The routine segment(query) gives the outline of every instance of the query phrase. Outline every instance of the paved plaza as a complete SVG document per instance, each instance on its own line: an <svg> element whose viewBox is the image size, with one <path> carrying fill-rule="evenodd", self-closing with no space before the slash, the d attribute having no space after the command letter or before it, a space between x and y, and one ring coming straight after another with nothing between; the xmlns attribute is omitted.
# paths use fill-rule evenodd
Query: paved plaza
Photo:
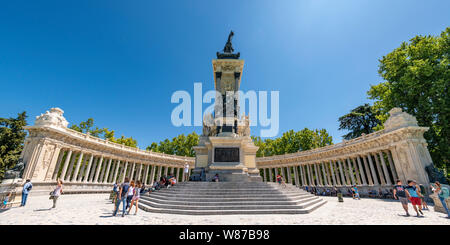
<svg viewBox="0 0 450 245"><path fill-rule="evenodd" d="M370 199L353 200L345 197L343 203L339 203L336 197L322 197L328 202L323 206L309 214L285 215L220 215L200 216L165 214L150 213L139 210L137 215L130 215L123 217L111 217L113 206L108 199L108 194L83 194L81 195L65 195L61 196L56 209L50 209L52 203L47 196L30 196L27 206L22 208L13 208L9 210L0 212L0 225L14 225L41 224L56 225L63 224L92 225L97 224L108 225L112 224L117 225L123 224L134 225L142 224L149 225L209 225L213 224L222 225L272 225L295 224L333 224L337 225L344 224L397 224L406 225L410 224L423 225L427 224L440 225L450 225L450 220L442 213L437 213L433 211L424 211L424 217L418 218L414 216L406 218L399 202L390 200ZM410 214L414 213L410 204Z"/></svg>

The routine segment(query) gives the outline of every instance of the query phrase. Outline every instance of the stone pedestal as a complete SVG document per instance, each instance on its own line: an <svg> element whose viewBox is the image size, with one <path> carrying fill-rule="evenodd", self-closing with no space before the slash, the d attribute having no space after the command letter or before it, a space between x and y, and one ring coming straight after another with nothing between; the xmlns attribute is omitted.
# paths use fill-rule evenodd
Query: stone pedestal
<svg viewBox="0 0 450 245"><path fill-rule="evenodd" d="M255 159L258 148L253 143L250 137L242 137L236 135L232 136L224 137L217 136L201 137L200 144L194 148L196 152L196 169L194 173L199 172L199 169L204 168L206 176L205 180L210 182L217 173L219 176L219 181L232 182L245 182L262 181L259 171L256 167Z"/></svg>

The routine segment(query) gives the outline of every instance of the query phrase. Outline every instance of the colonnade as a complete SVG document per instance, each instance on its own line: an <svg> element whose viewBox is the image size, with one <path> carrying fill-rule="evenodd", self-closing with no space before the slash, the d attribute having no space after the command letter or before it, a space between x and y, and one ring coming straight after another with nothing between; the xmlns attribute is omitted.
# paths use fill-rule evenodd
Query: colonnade
<svg viewBox="0 0 450 245"><path fill-rule="evenodd" d="M139 181L146 185L152 185L154 181L159 179L162 175L166 176L169 174L174 175L178 181L184 181L184 174L183 167L167 164L152 163L146 162L132 161L111 156L76 150L65 148L61 149L52 176L53 181L60 179L64 182L87 183L108 183L123 182L127 176L130 180Z"/></svg>
<svg viewBox="0 0 450 245"><path fill-rule="evenodd" d="M355 185L360 186L371 186L375 185L388 186L392 186L398 178L391 151L388 149L366 153L314 161L302 163L302 162L283 164L279 164L272 166L265 166L260 168L263 181L270 182L275 182L279 173L287 183L291 183L297 186L351 186Z"/></svg>

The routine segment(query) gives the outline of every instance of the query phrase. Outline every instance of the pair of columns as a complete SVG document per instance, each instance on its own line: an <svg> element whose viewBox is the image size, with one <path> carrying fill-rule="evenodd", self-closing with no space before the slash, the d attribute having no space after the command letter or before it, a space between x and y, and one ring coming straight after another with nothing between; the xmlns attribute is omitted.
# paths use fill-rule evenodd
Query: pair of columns
<svg viewBox="0 0 450 245"><path fill-rule="evenodd" d="M340 158L331 160L327 163L323 161L310 164L302 164L290 166L283 166L274 168L263 168L263 175L264 181L276 181L271 173L275 171L275 177L278 173L278 168L280 168L282 176L286 177L287 183L291 182L291 169L293 169L295 182L297 186L338 186L361 185L392 185L397 176L394 164L389 150L384 150L345 158ZM389 164L389 169L387 168L385 157ZM269 171L270 175L268 177L266 171Z"/></svg>

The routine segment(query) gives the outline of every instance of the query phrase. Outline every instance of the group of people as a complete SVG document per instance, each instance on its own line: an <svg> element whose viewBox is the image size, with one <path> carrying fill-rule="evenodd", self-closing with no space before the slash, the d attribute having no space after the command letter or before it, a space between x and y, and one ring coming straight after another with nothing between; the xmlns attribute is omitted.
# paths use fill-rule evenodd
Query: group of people
<svg viewBox="0 0 450 245"><path fill-rule="evenodd" d="M408 209L408 201L410 201L418 217L423 216L422 210L429 210L424 196L426 192L424 185L419 185L413 180L408 180L407 186L403 186L401 180L397 180L394 188L387 193L383 193L380 187L377 195L377 191L369 190L369 197L376 197L385 198L389 196L400 201L403 207L406 212L406 216L410 216ZM437 181L432 185L430 186L431 190L438 195L440 201L450 219L450 213L445 201L449 196L449 190ZM326 189L321 190L315 187L311 187L305 186L304 189L312 194L326 196L336 196L340 193L342 193L339 188L334 187L332 190ZM349 195L354 199L360 200L360 194L356 185L353 185L352 188L347 190ZM287 187L281 174L277 174L276 179L277 182L284 187Z"/></svg>
<svg viewBox="0 0 450 245"><path fill-rule="evenodd" d="M62 188L63 184L63 182L62 181L58 179L56 185L56 186L53 191L50 192L50 196L49 199L53 201L53 205L52 208L56 208L56 204L59 197L63 192ZM22 188L22 195L20 207L24 207L26 205L28 198L28 196L31 191L33 187L32 183L31 182L28 178ZM12 192L9 192L4 198L2 201L1 209L6 209L8 208L8 204L11 202Z"/></svg>
<svg viewBox="0 0 450 245"><path fill-rule="evenodd" d="M408 209L408 201L410 201L412 205L417 217L423 216L422 210L429 210L424 196L426 192L424 187L421 185L417 185L416 181L412 180L407 180L407 185L403 185L401 180L397 180L393 190L394 194L394 198L400 201L404 210L406 211L406 216L410 216ZM450 219L450 213L445 201L449 196L449 189L443 186L437 181L433 184L435 185L430 185L432 192L436 193L440 200L442 205L446 212Z"/></svg>
<svg viewBox="0 0 450 245"><path fill-rule="evenodd" d="M136 215L138 210L139 200L141 196L146 193L156 191L165 188L169 188L176 185L177 180L173 173L167 176L162 176L159 181L155 181L151 187L147 188L145 186L141 181L137 180L138 181L131 180L130 182L129 178L125 178L124 182L120 185L116 182L114 185L112 195L112 199L115 204L114 207L113 216L117 216L121 203L122 205L122 218L127 214L129 214L132 208L135 207L135 211L134 215Z"/></svg>
<svg viewBox="0 0 450 245"><path fill-rule="evenodd" d="M120 186L115 182L113 189L113 200L115 204L114 210L113 212L113 216L116 216L118 212L120 204L122 204L122 218L125 214L129 214L133 206L135 206L135 216L138 210L138 205L141 194L141 190L145 189L142 184L139 180L135 182L133 179L130 183L129 178L125 178L124 182Z"/></svg>

